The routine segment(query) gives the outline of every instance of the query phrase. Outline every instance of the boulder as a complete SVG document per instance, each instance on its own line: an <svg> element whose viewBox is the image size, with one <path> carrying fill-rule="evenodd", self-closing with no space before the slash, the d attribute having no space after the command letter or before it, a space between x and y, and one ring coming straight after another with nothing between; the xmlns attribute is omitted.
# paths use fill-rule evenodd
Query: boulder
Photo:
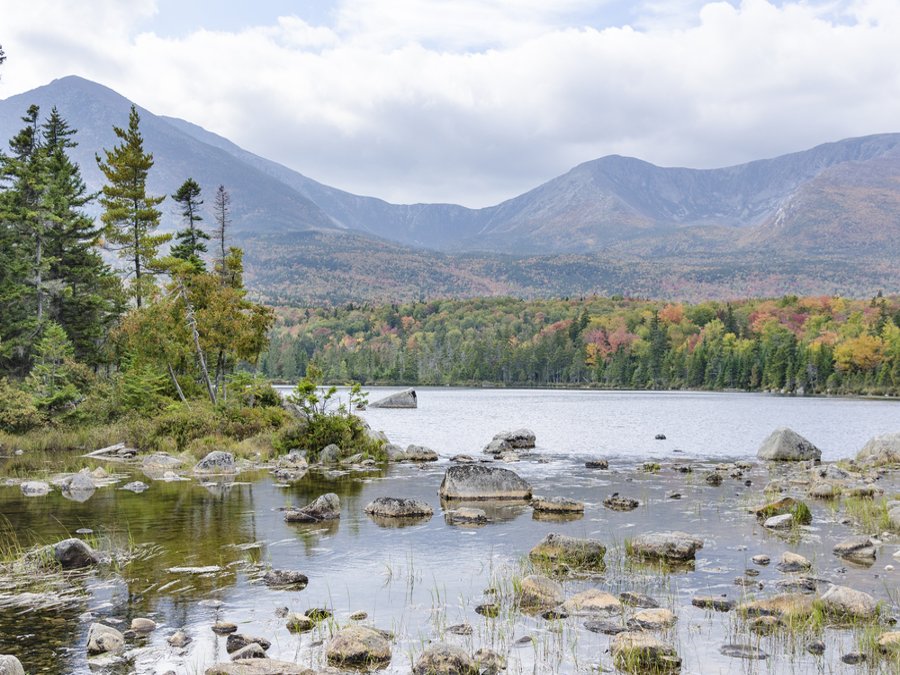
<svg viewBox="0 0 900 675"><path fill-rule="evenodd" d="M498 457L509 452L513 451L512 445L506 440L494 438L484 449L484 454L489 454Z"/></svg>
<svg viewBox="0 0 900 675"><path fill-rule="evenodd" d="M526 500L530 499L532 492L530 485L511 470L472 464L449 466L440 487L439 494L443 499L472 500L496 500L511 499Z"/></svg>
<svg viewBox="0 0 900 675"><path fill-rule="evenodd" d="M781 557L780 561L777 566L780 572L788 573L806 571L811 570L812 563L804 557L798 554L791 552L784 552Z"/></svg>
<svg viewBox="0 0 900 675"><path fill-rule="evenodd" d="M321 449L318 456L319 463L326 464L335 464L340 462L342 454L340 447L335 444L330 444Z"/></svg>
<svg viewBox="0 0 900 675"><path fill-rule="evenodd" d="M98 623L92 623L89 629L88 636L87 651L89 655L94 656L109 653L115 653L123 649L125 645L125 639L123 634L115 628Z"/></svg>
<svg viewBox="0 0 900 675"><path fill-rule="evenodd" d="M642 631L627 631L615 635L610 642L610 652L617 668L627 673L640 674L653 673L657 674L676 673L680 671L681 660L672 646L660 640L649 633Z"/></svg>
<svg viewBox="0 0 900 675"><path fill-rule="evenodd" d="M294 633L298 633L312 630L315 626L315 622L305 614L295 613L291 613L288 617L286 624L288 631Z"/></svg>
<svg viewBox="0 0 900 675"><path fill-rule="evenodd" d="M10 655L0 655L0 675L25 675L24 669L21 663L17 657Z"/></svg>
<svg viewBox="0 0 900 675"><path fill-rule="evenodd" d="M462 648L443 642L436 642L427 646L416 662L412 671L413 675L479 675L479 668L475 661Z"/></svg>
<svg viewBox="0 0 900 675"><path fill-rule="evenodd" d="M387 443L382 448L389 462L403 462L406 458L405 450L398 445L391 443Z"/></svg>
<svg viewBox="0 0 900 675"><path fill-rule="evenodd" d="M534 511L549 513L584 513L584 503L563 497L541 498L532 498L531 505Z"/></svg>
<svg viewBox="0 0 900 675"><path fill-rule="evenodd" d="M507 431L501 432L495 435L493 440L505 441L510 446L515 449L530 449L535 447L536 437L535 433L529 429L525 428L521 428L513 431Z"/></svg>
<svg viewBox="0 0 900 675"><path fill-rule="evenodd" d="M625 512L633 510L640 505L639 501L635 499L621 496L617 493L614 493L602 501L604 506L612 510Z"/></svg>
<svg viewBox="0 0 900 675"><path fill-rule="evenodd" d="M243 649L252 644L257 644L263 651L268 650L271 646L271 642L265 638L246 635L238 633L233 633L228 635L226 642L226 651L230 654Z"/></svg>
<svg viewBox="0 0 900 675"><path fill-rule="evenodd" d="M90 546L80 539L74 538L70 538L61 541L52 546L52 551L53 557L64 570L82 568L97 564L99 560L96 554Z"/></svg>
<svg viewBox="0 0 900 675"><path fill-rule="evenodd" d="M29 497L45 496L49 493L51 489L49 484L43 481L27 481L20 484L20 488L23 495Z"/></svg>
<svg viewBox="0 0 900 675"><path fill-rule="evenodd" d="M267 585L273 587L289 587L300 590L306 587L308 583L308 577L299 571L282 569L272 569L267 571L263 577L263 582Z"/></svg>
<svg viewBox="0 0 900 675"><path fill-rule="evenodd" d="M712 609L716 611L725 612L731 611L735 607L736 602L723 596L701 595L695 595L690 602L693 606L705 609Z"/></svg>
<svg viewBox="0 0 900 675"><path fill-rule="evenodd" d="M556 606L562 603L565 599L562 587L558 582L541 575L530 575L522 579L517 595L519 603L523 607L537 609Z"/></svg>
<svg viewBox="0 0 900 675"><path fill-rule="evenodd" d="M406 461L415 462L432 462L438 460L438 454L433 450L424 446L409 444L405 451L405 457Z"/></svg>
<svg viewBox="0 0 900 675"><path fill-rule="evenodd" d="M173 471L184 463L181 459L169 455L165 453L155 453L144 457L141 463L141 471L152 478L157 475L161 477L166 471Z"/></svg>
<svg viewBox="0 0 900 675"><path fill-rule="evenodd" d="M629 629L664 630L674 625L677 619L673 612L665 608L648 608L637 612L628 622Z"/></svg>
<svg viewBox="0 0 900 675"><path fill-rule="evenodd" d="M317 522L336 519L340 518L340 501L338 496L333 493L328 493L319 497L311 503L299 509L293 509L285 512L284 520L287 522Z"/></svg>
<svg viewBox="0 0 900 675"><path fill-rule="evenodd" d="M606 548L600 540L573 537L557 533L549 533L530 551L529 556L534 562L549 564L556 566L566 566L574 568L602 568L604 564L604 559Z"/></svg>
<svg viewBox="0 0 900 675"><path fill-rule="evenodd" d="M869 440L857 454L856 461L860 464L872 466L887 466L900 464L900 432L876 436Z"/></svg>
<svg viewBox="0 0 900 675"><path fill-rule="evenodd" d="M644 533L631 540L627 547L627 552L634 557L646 560L651 559L680 563L694 560L696 551L703 547L703 541L689 534L678 531Z"/></svg>
<svg viewBox="0 0 900 675"><path fill-rule="evenodd" d="M140 633L148 633L154 631L157 627L156 622L151 619L144 617L137 617L132 620L130 626L131 630Z"/></svg>
<svg viewBox="0 0 900 675"><path fill-rule="evenodd" d="M390 497L380 497L369 503L365 508L365 513L373 516L389 518L429 517L433 515L433 511L432 507L423 501L411 499Z"/></svg>
<svg viewBox="0 0 900 675"><path fill-rule="evenodd" d="M808 494L811 498L827 500L836 498L840 493L840 489L835 483L830 481L818 480L811 485L808 491Z"/></svg>
<svg viewBox="0 0 900 675"><path fill-rule="evenodd" d="M626 591L619 594L619 600L625 605L633 607L646 608L656 608L660 606L658 601L654 598L646 594L630 591Z"/></svg>
<svg viewBox="0 0 900 675"><path fill-rule="evenodd" d="M589 589L573 596L565 601L562 605L563 611L570 615L610 614L614 613L619 614L622 610L622 603L614 596L598 589Z"/></svg>
<svg viewBox="0 0 900 675"><path fill-rule="evenodd" d="M237 473L237 468L233 454L225 451L213 451L208 454L196 464L193 470L196 474L210 475L233 474Z"/></svg>
<svg viewBox="0 0 900 675"><path fill-rule="evenodd" d="M364 667L369 668L373 666L388 663L391 658L391 649L389 641L380 631L364 626L354 625L341 630L331 639L326 648L326 658L329 665L343 668L348 667Z"/></svg>
<svg viewBox="0 0 900 675"><path fill-rule="evenodd" d="M829 615L852 619L869 619L875 617L878 612L878 604L871 595L845 586L833 585L819 598L824 609Z"/></svg>
<svg viewBox="0 0 900 675"><path fill-rule="evenodd" d="M252 642L237 650L230 653L231 661L238 661L248 659L267 659L266 650L259 644L255 642Z"/></svg>
<svg viewBox="0 0 900 675"><path fill-rule="evenodd" d="M772 461L796 461L821 460L821 451L810 442L789 428L778 428L762 443L756 455L761 459Z"/></svg>
<svg viewBox="0 0 900 675"><path fill-rule="evenodd" d="M737 611L750 616L773 616L789 622L805 619L811 615L814 609L814 597L803 593L784 593L767 598L748 601L738 606Z"/></svg>
<svg viewBox="0 0 900 675"><path fill-rule="evenodd" d="M768 529L789 529L793 526L794 518L792 514L789 513L770 517L764 521L763 526Z"/></svg>
<svg viewBox="0 0 900 675"><path fill-rule="evenodd" d="M315 671L304 667L296 663L275 660L264 658L250 658L236 661L232 663L222 663L211 666L205 670L205 675L316 675Z"/></svg>
<svg viewBox="0 0 900 675"><path fill-rule="evenodd" d="M369 404L369 408L406 409L413 409L417 408L417 395L414 389L411 388L404 391L392 394Z"/></svg>
<svg viewBox="0 0 900 675"><path fill-rule="evenodd" d="M852 536L840 542L833 547L834 554L840 557L855 560L861 560L874 561L876 557L876 552L875 543L867 536Z"/></svg>

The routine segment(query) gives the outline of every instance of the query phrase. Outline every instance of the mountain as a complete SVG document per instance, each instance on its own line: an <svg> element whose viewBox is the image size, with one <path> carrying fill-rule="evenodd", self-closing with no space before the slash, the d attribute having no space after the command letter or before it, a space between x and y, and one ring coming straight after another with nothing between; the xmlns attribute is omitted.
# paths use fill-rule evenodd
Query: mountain
<svg viewBox="0 0 900 675"><path fill-rule="evenodd" d="M224 184L232 194L233 236L246 250L247 281L260 297L286 303L416 299L434 296L624 294L691 299L789 293L868 295L878 290L900 292L900 276L895 261L900 252L900 134L882 134L821 145L809 150L721 169L662 168L635 158L611 156L589 161L521 195L494 206L475 210L452 204L395 204L333 188L243 149L228 140L187 121L156 115L139 107L146 149L155 155L149 185L151 193L171 195L188 176L199 181L209 202L217 185ZM131 102L108 88L77 77L65 77L38 89L0 101L0 138L10 139L21 126L20 118L31 103L40 105L45 116L54 104L78 132L75 156L92 191L103 185L94 154L117 143L112 126L125 126ZM172 199L163 203L164 228L175 228L178 218Z"/></svg>

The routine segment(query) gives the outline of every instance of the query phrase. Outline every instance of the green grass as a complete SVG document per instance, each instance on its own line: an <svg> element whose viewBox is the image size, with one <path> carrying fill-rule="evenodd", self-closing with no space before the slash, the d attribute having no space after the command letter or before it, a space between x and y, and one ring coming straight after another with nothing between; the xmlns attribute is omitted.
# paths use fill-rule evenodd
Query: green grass
<svg viewBox="0 0 900 675"><path fill-rule="evenodd" d="M887 506L889 500L885 497L878 499L848 496L843 498L841 504L847 516L853 520L865 531L869 533L879 533L885 531L896 530L892 525Z"/></svg>

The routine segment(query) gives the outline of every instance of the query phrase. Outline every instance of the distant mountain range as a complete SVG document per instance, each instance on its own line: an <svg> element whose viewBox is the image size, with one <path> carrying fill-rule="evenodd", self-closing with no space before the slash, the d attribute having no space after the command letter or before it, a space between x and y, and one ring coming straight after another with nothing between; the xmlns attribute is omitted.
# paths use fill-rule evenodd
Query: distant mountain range
<svg viewBox="0 0 900 675"><path fill-rule="evenodd" d="M159 116L139 108L146 149L155 155L149 186L154 194L172 194L189 175L199 182L210 199L216 186L223 183L233 196L234 236L247 248L248 278L260 295L279 302L341 302L351 300L400 300L437 295L566 295L599 292L689 298L794 292L863 294L900 291L900 273L894 261L900 253L900 134L882 134L821 145L806 151L719 169L662 168L634 158L610 156L583 163L565 174L496 206L476 210L450 204L397 205L335 189L245 150L226 139L183 120ZM20 118L33 102L46 114L54 104L77 131L79 146L73 152L91 189L99 190L102 180L93 155L116 144L112 125L125 126L131 102L104 86L76 77L66 77L34 90L0 101L0 139L10 139L21 126ZM177 220L172 200L164 202L165 226L173 228Z"/></svg>

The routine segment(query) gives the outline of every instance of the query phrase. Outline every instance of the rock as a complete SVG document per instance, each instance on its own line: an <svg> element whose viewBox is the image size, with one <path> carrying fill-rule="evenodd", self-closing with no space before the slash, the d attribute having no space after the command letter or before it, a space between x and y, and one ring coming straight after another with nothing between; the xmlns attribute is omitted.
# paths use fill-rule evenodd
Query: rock
<svg viewBox="0 0 900 675"><path fill-rule="evenodd" d="M594 620L590 621L586 621L583 625L588 631L610 635L616 635L626 631L627 629L619 623L608 620Z"/></svg>
<svg viewBox="0 0 900 675"><path fill-rule="evenodd" d="M716 611L725 612L731 611L736 606L736 602L723 596L697 595L692 598L691 605L706 609L712 609Z"/></svg>
<svg viewBox="0 0 900 675"><path fill-rule="evenodd" d="M417 408L417 395L414 389L410 388L401 392L389 395L379 400L369 404L369 408L406 409L413 409Z"/></svg>
<svg viewBox="0 0 900 675"><path fill-rule="evenodd" d="M319 464L335 464L340 462L342 454L340 447L335 444L329 444L320 450L318 457Z"/></svg>
<svg viewBox="0 0 900 675"><path fill-rule="evenodd" d="M632 607L647 608L655 608L659 607L659 602L654 598L645 594L627 591L620 593L619 600L624 604Z"/></svg>
<svg viewBox="0 0 900 675"><path fill-rule="evenodd" d="M90 566L98 563L99 559L91 547L82 540L75 538L70 538L61 541L52 546L52 553L53 557L64 570L81 568ZM47 551L50 547L45 547L40 551Z"/></svg>
<svg viewBox="0 0 900 675"><path fill-rule="evenodd" d="M286 625L289 632L296 633L308 631L313 629L315 625L315 622L305 614L293 613L289 615Z"/></svg>
<svg viewBox="0 0 900 675"><path fill-rule="evenodd" d="M679 563L694 560L696 551L703 547L703 541L686 533L678 531L670 531L668 532L656 532L639 535L630 541L627 547L628 554L641 559L653 559Z"/></svg>
<svg viewBox="0 0 900 675"><path fill-rule="evenodd" d="M768 654L757 647L745 644L725 644L720 647L719 652L728 657L752 660L763 660L768 658Z"/></svg>
<svg viewBox="0 0 900 675"><path fill-rule="evenodd" d="M878 611L878 604L871 595L845 586L833 585L821 596L820 600L825 611L831 615L844 618L861 619L869 619L875 617Z"/></svg>
<svg viewBox="0 0 900 675"><path fill-rule="evenodd" d="M878 638L877 643L879 649L882 653L891 654L900 654L900 631L883 632Z"/></svg>
<svg viewBox="0 0 900 675"><path fill-rule="evenodd" d="M284 517L285 522L318 522L337 519L340 519L340 501L337 495L333 493L328 493L319 497L311 503L299 509L286 511Z"/></svg>
<svg viewBox="0 0 900 675"><path fill-rule="evenodd" d="M599 540L578 538L556 533L549 533L529 552L529 556L534 562L577 568L602 568L604 564L604 559L606 548Z"/></svg>
<svg viewBox="0 0 900 675"><path fill-rule="evenodd" d="M212 475L233 474L237 473L237 468L233 454L225 451L213 451L209 453L195 465L193 471L197 474Z"/></svg>
<svg viewBox="0 0 900 675"><path fill-rule="evenodd" d="M23 495L29 497L45 496L49 493L51 489L48 483L41 481L27 481L20 484L20 488Z"/></svg>
<svg viewBox="0 0 900 675"><path fill-rule="evenodd" d="M445 499L483 500L496 499L513 499L526 500L530 499L532 492L530 485L515 473L507 469L470 464L452 466L447 469L438 494Z"/></svg>
<svg viewBox="0 0 900 675"><path fill-rule="evenodd" d="M631 511L639 506L639 501L633 498L621 497L617 492L605 498L603 504L607 508L617 511Z"/></svg>
<svg viewBox="0 0 900 675"><path fill-rule="evenodd" d="M290 587L301 590L307 586L308 582L308 577L304 574L298 571L281 569L272 569L267 571L263 577L263 580L266 585L274 587Z"/></svg>
<svg viewBox="0 0 900 675"><path fill-rule="evenodd" d="M657 673L677 673L680 669L681 661L673 647L663 642L649 633L642 631L627 631L615 635L610 642L610 650L615 666L625 672L636 674Z"/></svg>
<svg viewBox="0 0 900 675"><path fill-rule="evenodd" d="M708 484L716 487L722 485L723 481L722 475L717 472L710 472L704 476L704 481Z"/></svg>
<svg viewBox="0 0 900 675"><path fill-rule="evenodd" d="M770 556L763 554L760 554L752 556L751 561L755 564L761 566L766 566L770 564Z"/></svg>
<svg viewBox="0 0 900 675"><path fill-rule="evenodd" d="M856 460L859 464L871 466L887 466L900 464L900 432L876 436L869 440L857 454Z"/></svg>
<svg viewBox="0 0 900 675"><path fill-rule="evenodd" d="M661 433L659 433L654 436L655 441L656 440L666 440L666 435Z"/></svg>
<svg viewBox="0 0 900 675"><path fill-rule="evenodd" d="M0 655L0 675L26 675L23 666L17 657L10 655Z"/></svg>
<svg viewBox="0 0 900 675"><path fill-rule="evenodd" d="M779 629L784 627L784 623L780 618L773 616L764 616L753 617L748 623L749 630L756 634L765 636L774 634Z"/></svg>
<svg viewBox="0 0 900 675"><path fill-rule="evenodd" d="M271 642L264 638L250 636L238 633L233 633L227 636L226 645L226 652L232 653L242 649L251 644L258 644L262 650L268 650L271 646Z"/></svg>
<svg viewBox="0 0 900 675"><path fill-rule="evenodd" d="M374 516L392 518L429 517L433 515L433 511L432 507L423 501L411 499L388 497L380 497L369 503L365 508L365 513Z"/></svg>
<svg viewBox="0 0 900 675"><path fill-rule="evenodd" d="M349 620L358 621L365 620L368 616L367 612L363 611L356 611L349 616Z"/></svg>
<svg viewBox="0 0 900 675"><path fill-rule="evenodd" d="M822 655L825 651L826 646L824 642L820 640L814 640L807 645L806 650L810 653L814 655Z"/></svg>
<svg viewBox="0 0 900 675"><path fill-rule="evenodd" d="M821 460L821 451L810 442L789 428L778 428L762 443L756 455L761 459L771 461L796 461Z"/></svg>
<svg viewBox="0 0 900 675"><path fill-rule="evenodd" d="M170 636L167 639L168 644L176 648L183 648L192 640L183 630L178 630Z"/></svg>
<svg viewBox="0 0 900 675"><path fill-rule="evenodd" d="M495 435L493 440L497 440L506 441L513 449L530 449L535 447L536 437L535 433L529 429L525 428L521 428L513 431L507 431L501 432Z"/></svg>
<svg viewBox="0 0 900 675"><path fill-rule="evenodd" d="M427 447L413 444L407 446L405 452L406 460L412 462L433 462L438 460L438 453Z"/></svg>
<svg viewBox="0 0 900 675"><path fill-rule="evenodd" d="M609 468L609 464L608 460L604 459L596 459L585 462L585 467L587 468L605 470Z"/></svg>
<svg viewBox="0 0 900 675"><path fill-rule="evenodd" d="M473 627L469 624L458 624L446 628L446 632L457 635L467 636L472 635L474 631Z"/></svg>
<svg viewBox="0 0 900 675"><path fill-rule="evenodd" d="M798 523L806 525L811 523L811 513L807 505L790 497L786 497L775 501L750 509L750 513L754 514L759 521L764 521L774 516L787 514L791 514Z"/></svg>
<svg viewBox="0 0 900 675"><path fill-rule="evenodd" d="M479 460L469 455L463 454L458 454L451 457L450 460L451 462L464 463L477 463Z"/></svg>
<svg viewBox="0 0 900 675"><path fill-rule="evenodd" d="M217 664L206 669L205 675L316 675L315 671L304 667L296 663L280 661L269 659L251 658L228 663Z"/></svg>
<svg viewBox="0 0 900 675"><path fill-rule="evenodd" d="M479 675L479 670L475 661L461 648L442 642L436 642L427 646L416 662L412 671L413 675Z"/></svg>
<svg viewBox="0 0 900 675"><path fill-rule="evenodd" d="M853 651L845 654L841 657L841 661L846 664L852 665L856 665L867 662L867 658L866 654L858 651Z"/></svg>
<svg viewBox="0 0 900 675"><path fill-rule="evenodd" d="M559 583L541 575L530 575L522 579L518 593L518 600L520 605L529 609L551 607L561 604L565 599L562 587Z"/></svg>
<svg viewBox="0 0 900 675"><path fill-rule="evenodd" d="M211 630L218 635L225 635L235 633L238 629L237 625L231 622L221 621L217 621L211 626Z"/></svg>
<svg viewBox="0 0 900 675"><path fill-rule="evenodd" d="M485 510L472 508L465 507L461 507L457 509L445 511L444 514L446 522L451 525L460 524L486 524L488 520Z"/></svg>
<svg viewBox="0 0 900 675"><path fill-rule="evenodd" d="M674 625L677 619L675 615L669 610L665 608L648 608L637 612L628 622L629 629L663 630Z"/></svg>
<svg viewBox="0 0 900 675"><path fill-rule="evenodd" d="M141 464L141 469L144 474L152 478L162 477L165 472L174 470L184 464L183 460L169 455L165 453L154 453L143 458Z"/></svg>
<svg viewBox="0 0 900 675"><path fill-rule="evenodd" d="M389 663L391 656L391 650L390 643L381 632L365 626L353 625L338 631L328 644L326 650L326 658L329 665L340 667L365 667L369 668L376 665Z"/></svg>
<svg viewBox="0 0 900 675"><path fill-rule="evenodd" d="M230 653L231 661L237 661L249 659L268 659L265 649L259 644L254 642Z"/></svg>
<svg viewBox="0 0 900 675"><path fill-rule="evenodd" d="M156 622L151 619L142 617L137 617L132 620L130 626L132 631L139 633L148 633L154 631L157 627Z"/></svg>
<svg viewBox="0 0 900 675"><path fill-rule="evenodd" d="M484 648L480 648L473 654L473 658L477 671L482 675L497 675L507 668L506 659L496 652L490 649Z"/></svg>
<svg viewBox="0 0 900 675"><path fill-rule="evenodd" d="M812 614L814 606L814 600L812 596L799 593L786 593L767 598L749 601L743 603L737 607L737 611L750 616L774 616L789 622L807 618Z"/></svg>
<svg viewBox="0 0 900 675"><path fill-rule="evenodd" d="M841 493L834 483L826 481L819 481L812 484L807 493L811 498L827 500L836 498Z"/></svg>
<svg viewBox="0 0 900 675"><path fill-rule="evenodd" d="M141 481L134 481L128 483L124 485L121 489L133 492L139 494L149 489L149 486L145 483Z"/></svg>
<svg viewBox="0 0 900 675"><path fill-rule="evenodd" d="M389 462L400 462L405 461L406 457L404 449L396 444L389 443L384 445L382 449L386 455Z"/></svg>
<svg viewBox="0 0 900 675"><path fill-rule="evenodd" d="M763 526L769 529L789 529L793 526L794 518L792 514L789 513L776 516L772 516L764 521Z"/></svg>
<svg viewBox="0 0 900 675"><path fill-rule="evenodd" d="M480 615L489 618L497 618L500 613L500 604L489 602L475 606L475 612Z"/></svg>
<svg viewBox="0 0 900 675"><path fill-rule="evenodd" d="M92 623L88 632L87 653L92 656L109 653L115 653L123 649L125 645L125 637L121 632L114 628L98 623Z"/></svg>
<svg viewBox="0 0 900 675"><path fill-rule="evenodd" d="M852 536L836 544L833 549L833 553L839 557L846 558L853 560L864 560L870 562L876 560L876 551L875 544L868 536Z"/></svg>
<svg viewBox="0 0 900 675"><path fill-rule="evenodd" d="M784 552L781 557L780 561L777 566L778 570L785 573L807 571L812 568L812 563L804 557L798 554L791 552Z"/></svg>
<svg viewBox="0 0 900 675"><path fill-rule="evenodd" d="M571 615L584 615L608 613L621 613L623 604L614 596L598 589L588 589L573 596L565 601L562 605L563 611Z"/></svg>
<svg viewBox="0 0 900 675"><path fill-rule="evenodd" d="M484 448L483 453L493 455L494 457L498 457L513 450L512 444L504 440L495 438Z"/></svg>
<svg viewBox="0 0 900 675"><path fill-rule="evenodd" d="M564 497L553 497L548 499L540 498L533 498L531 502L532 507L536 512L555 513L584 513L584 504L580 502Z"/></svg>

